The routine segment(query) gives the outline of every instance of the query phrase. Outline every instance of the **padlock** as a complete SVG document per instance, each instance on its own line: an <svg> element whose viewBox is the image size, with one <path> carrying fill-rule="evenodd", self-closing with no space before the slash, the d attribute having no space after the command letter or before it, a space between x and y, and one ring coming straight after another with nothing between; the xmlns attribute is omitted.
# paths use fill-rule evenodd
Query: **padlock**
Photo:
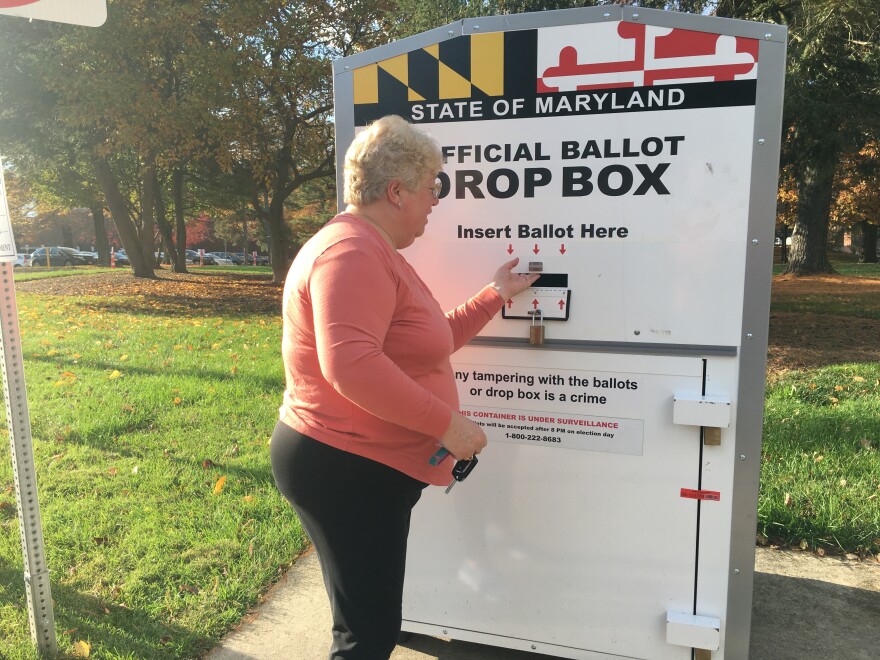
<svg viewBox="0 0 880 660"><path fill-rule="evenodd" d="M545 337L545 328L543 322L543 316L541 310L537 308L532 316L532 323L530 330L529 343L533 345L543 345ZM535 323L537 319L538 324Z"/></svg>

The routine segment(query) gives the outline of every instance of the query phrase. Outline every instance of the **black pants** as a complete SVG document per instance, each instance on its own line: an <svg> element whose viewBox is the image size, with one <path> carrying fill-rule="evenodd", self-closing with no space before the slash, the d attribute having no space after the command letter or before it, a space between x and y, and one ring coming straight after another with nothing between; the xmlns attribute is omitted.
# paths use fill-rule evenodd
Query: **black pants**
<svg viewBox="0 0 880 660"><path fill-rule="evenodd" d="M394 649L400 632L407 539L411 512L426 484L380 463L332 447L301 434L280 422L275 427L271 443L271 462L276 485L297 513L318 554L333 616L333 643L330 653L330 660L386 660Z"/></svg>

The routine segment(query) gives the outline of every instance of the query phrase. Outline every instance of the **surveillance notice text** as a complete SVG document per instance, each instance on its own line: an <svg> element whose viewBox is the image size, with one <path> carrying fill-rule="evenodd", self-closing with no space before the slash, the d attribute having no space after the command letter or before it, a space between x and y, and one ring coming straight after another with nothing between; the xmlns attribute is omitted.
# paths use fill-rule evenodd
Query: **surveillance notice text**
<svg viewBox="0 0 880 660"><path fill-rule="evenodd" d="M641 398L638 377L631 374L617 374L562 371L544 372L530 368L504 368L458 364L454 372L461 396L461 414L484 427L490 440L546 447L636 455L641 455L643 450L644 420L613 415L613 411L624 408L632 412L640 409ZM588 415L582 414L591 409L601 413ZM610 414L602 415L605 407Z"/></svg>

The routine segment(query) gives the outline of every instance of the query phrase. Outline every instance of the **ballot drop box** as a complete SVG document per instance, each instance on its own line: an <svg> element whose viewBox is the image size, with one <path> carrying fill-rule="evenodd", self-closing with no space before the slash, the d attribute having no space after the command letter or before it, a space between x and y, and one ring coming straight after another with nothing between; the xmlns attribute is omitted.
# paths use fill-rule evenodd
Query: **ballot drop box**
<svg viewBox="0 0 880 660"><path fill-rule="evenodd" d="M452 357L462 413L483 426L490 441L471 476L449 493L429 487L413 513L403 606L404 630L569 658L746 658L748 649L786 35L782 26L613 6L465 20L340 60L333 65L340 191L343 153L359 130L381 116L399 114L435 138L444 153L441 197L421 238L402 252L447 310L479 291L503 262L518 256L518 270L541 273L533 287L509 300L482 333Z"/></svg>

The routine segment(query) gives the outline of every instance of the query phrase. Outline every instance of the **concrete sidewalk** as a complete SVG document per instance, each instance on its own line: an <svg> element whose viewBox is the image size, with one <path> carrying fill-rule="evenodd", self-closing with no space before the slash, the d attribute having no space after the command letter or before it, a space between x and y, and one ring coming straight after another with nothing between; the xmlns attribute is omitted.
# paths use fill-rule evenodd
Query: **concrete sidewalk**
<svg viewBox="0 0 880 660"><path fill-rule="evenodd" d="M807 553L777 551L759 548L756 565L750 656L753 660L873 660L880 657L880 563L832 558L819 558ZM298 560L282 581L273 588L264 604L207 656L206 660L320 660L326 658L330 643L331 618L316 553L310 552ZM551 660L550 656L415 635L395 650L391 660Z"/></svg>

